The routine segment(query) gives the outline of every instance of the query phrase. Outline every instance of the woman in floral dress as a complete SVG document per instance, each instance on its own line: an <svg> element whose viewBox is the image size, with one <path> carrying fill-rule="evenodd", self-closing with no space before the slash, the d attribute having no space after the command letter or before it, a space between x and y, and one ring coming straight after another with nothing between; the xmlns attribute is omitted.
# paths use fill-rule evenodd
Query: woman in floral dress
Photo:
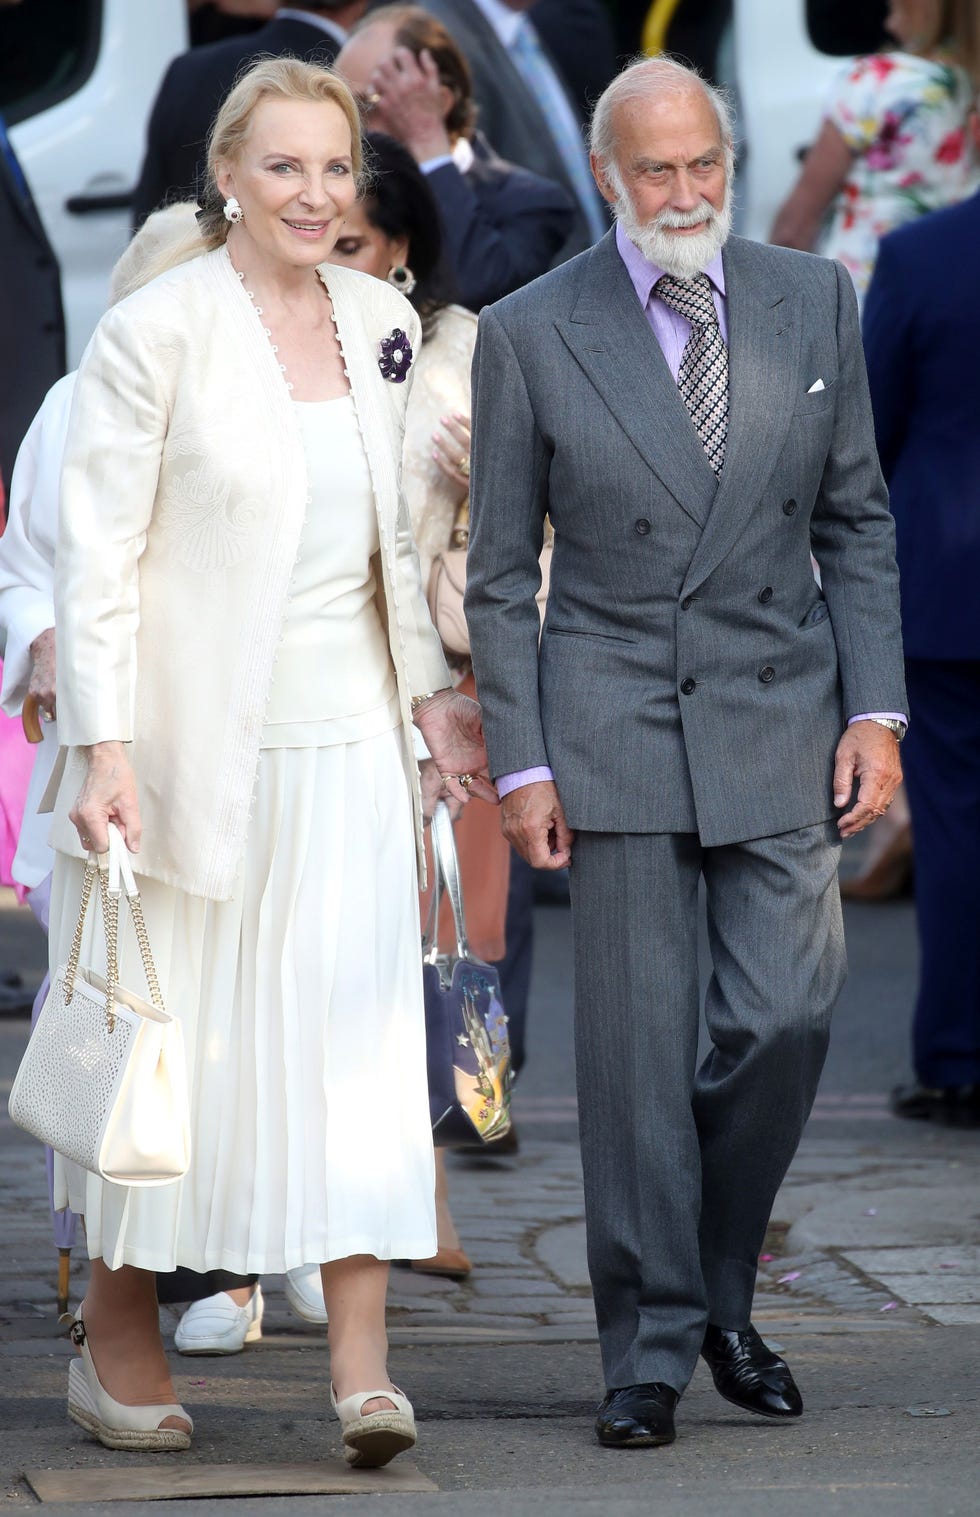
<svg viewBox="0 0 980 1517"><path fill-rule="evenodd" d="M835 84L819 136L808 153L799 180L777 216L770 239L775 243L815 251L840 260L850 273L861 301L870 281L881 237L904 222L962 199L980 185L980 170L965 126L975 98L975 82L980 65L980 0L892 0L886 24L899 47L849 63Z"/></svg>

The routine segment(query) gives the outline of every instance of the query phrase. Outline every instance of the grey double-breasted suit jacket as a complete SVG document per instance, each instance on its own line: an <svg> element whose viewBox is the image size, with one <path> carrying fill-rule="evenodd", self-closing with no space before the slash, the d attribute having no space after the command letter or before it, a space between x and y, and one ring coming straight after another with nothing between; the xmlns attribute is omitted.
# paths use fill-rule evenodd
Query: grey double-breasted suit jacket
<svg viewBox="0 0 980 1517"><path fill-rule="evenodd" d="M709 847L806 827L833 816L831 778L835 748L848 718L864 712L905 711L893 529L875 449L855 298L845 271L830 261L732 238L724 251L729 334L730 414L727 454L718 484L610 233L593 249L483 312L474 369L473 488L466 610L493 774L550 764L571 826L588 831L696 832ZM545 514L556 532L548 610L539 650L535 590ZM822 589L813 580L811 549L821 567Z"/></svg>

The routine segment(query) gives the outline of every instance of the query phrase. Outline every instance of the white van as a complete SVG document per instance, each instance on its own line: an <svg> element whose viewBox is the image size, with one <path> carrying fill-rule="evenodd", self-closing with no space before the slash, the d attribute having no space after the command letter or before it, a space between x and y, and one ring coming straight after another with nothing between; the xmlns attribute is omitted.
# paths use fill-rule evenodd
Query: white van
<svg viewBox="0 0 980 1517"><path fill-rule="evenodd" d="M0 9L0 106L61 267L70 365L75 366L105 305L110 271L130 235L129 199L141 166L147 121L161 78L171 58L188 46L185 0L22 0L18 6ZM739 105L739 133L743 146L737 227L743 235L765 240L777 208L799 172L799 154L816 133L830 81L843 62L818 53L807 36L804 0L734 0L734 21L724 54Z"/></svg>
<svg viewBox="0 0 980 1517"><path fill-rule="evenodd" d="M110 270L129 239L131 221L130 198L142 163L146 124L162 76L171 59L188 46L186 0L23 0L16 6L0 9L0 107L61 269L69 366L74 368L106 304Z"/></svg>
<svg viewBox="0 0 980 1517"><path fill-rule="evenodd" d="M738 109L738 132L741 143L737 230L749 239L767 240L776 212L800 173L802 153L816 137L834 77L846 67L847 60L817 52L808 34L805 17L805 0L735 0L730 57Z"/></svg>

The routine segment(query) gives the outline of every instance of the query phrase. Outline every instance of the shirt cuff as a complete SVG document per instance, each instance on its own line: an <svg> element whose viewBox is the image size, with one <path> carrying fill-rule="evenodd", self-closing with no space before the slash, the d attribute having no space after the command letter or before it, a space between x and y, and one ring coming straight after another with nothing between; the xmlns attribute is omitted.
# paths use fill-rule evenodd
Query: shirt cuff
<svg viewBox="0 0 980 1517"><path fill-rule="evenodd" d="M521 771L515 771L497 778L495 783L498 794L501 799L512 791L526 785L538 782L553 781L554 777L551 768L547 766L539 766Z"/></svg>
<svg viewBox="0 0 980 1517"><path fill-rule="evenodd" d="M444 166L453 164L454 160L451 154L444 154L434 158L420 162L418 166L420 170L423 174L429 174Z"/></svg>
<svg viewBox="0 0 980 1517"><path fill-rule="evenodd" d="M869 713L861 713L850 718L847 724L849 726L856 722L864 720L872 720L876 718L901 721L907 729L909 721L907 713L897 712L871 712Z"/></svg>

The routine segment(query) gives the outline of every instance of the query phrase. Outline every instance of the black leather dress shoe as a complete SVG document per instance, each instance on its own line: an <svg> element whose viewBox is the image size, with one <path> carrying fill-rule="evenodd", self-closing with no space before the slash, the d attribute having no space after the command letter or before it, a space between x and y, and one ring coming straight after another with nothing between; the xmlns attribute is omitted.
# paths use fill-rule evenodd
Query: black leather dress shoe
<svg viewBox="0 0 980 1517"><path fill-rule="evenodd" d="M936 1121L948 1126L973 1128L980 1127L980 1084L935 1088L930 1088L915 1083L897 1086L891 1093L890 1106L894 1114L905 1119Z"/></svg>
<svg viewBox="0 0 980 1517"><path fill-rule="evenodd" d="M669 1444L675 1440L674 1412L679 1396L675 1389L658 1382L641 1384L612 1390L605 1397L598 1409L595 1427L599 1443L607 1447L636 1448Z"/></svg>
<svg viewBox="0 0 980 1517"><path fill-rule="evenodd" d="M708 1324L701 1352L711 1371L716 1388L724 1398L743 1409L773 1417L799 1417L803 1410L802 1398L789 1369L783 1360L770 1351L751 1324L746 1330L726 1330Z"/></svg>

